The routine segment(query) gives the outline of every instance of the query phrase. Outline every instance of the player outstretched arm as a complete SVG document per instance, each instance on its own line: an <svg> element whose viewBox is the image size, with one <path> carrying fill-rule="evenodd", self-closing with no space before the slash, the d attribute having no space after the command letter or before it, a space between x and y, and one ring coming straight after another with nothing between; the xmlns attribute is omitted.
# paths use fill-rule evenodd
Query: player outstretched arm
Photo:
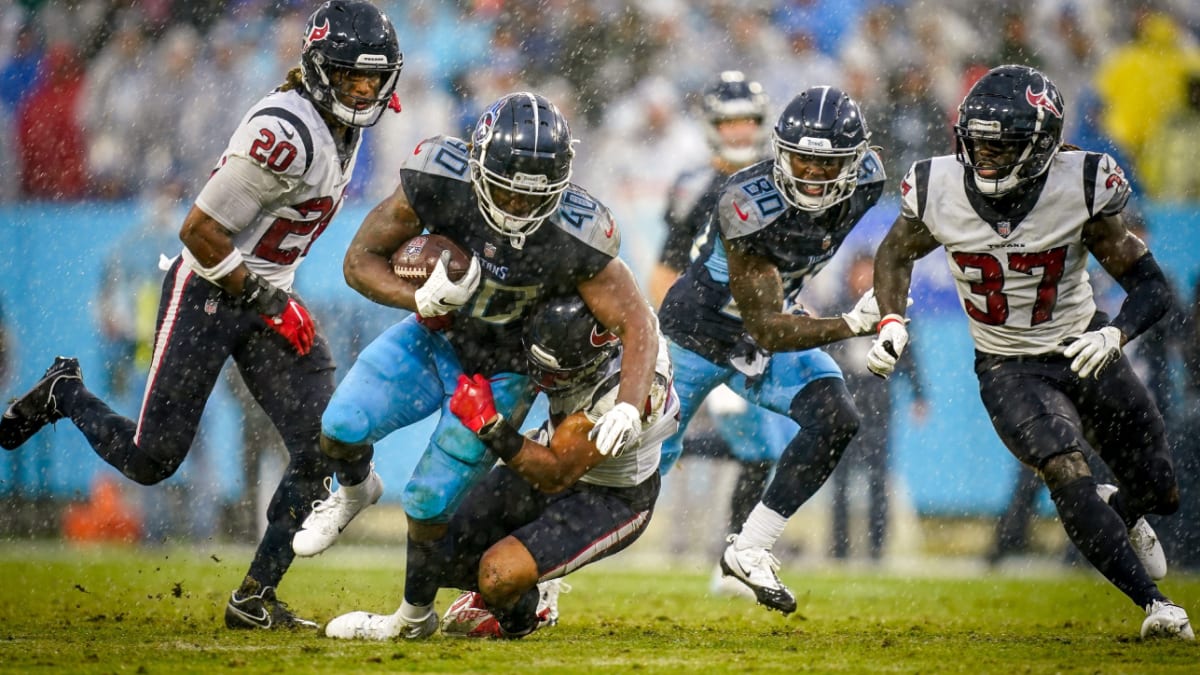
<svg viewBox="0 0 1200 675"><path fill-rule="evenodd" d="M549 447L524 436L496 411L490 383L485 376L478 374L471 377L460 376L457 387L450 401L450 409L466 426L478 435L498 457L539 490L552 494L566 489L606 458L588 437L594 425L582 411L571 414L555 427Z"/></svg>
<svg viewBox="0 0 1200 675"><path fill-rule="evenodd" d="M422 233L423 225L410 203L402 179L393 193L374 207L364 219L347 250L343 265L343 272L348 285L365 297L377 303L413 311L417 309L415 297L417 286L398 277L393 271L389 260L391 255L403 242Z"/></svg>
<svg viewBox="0 0 1200 675"><path fill-rule="evenodd" d="M624 351L616 406L599 419L591 434L602 454L618 455L624 446L634 441L641 432L641 411L652 387L658 350L658 322L627 265L615 257L594 277L579 284L577 290L597 320L609 330L620 337Z"/></svg>
<svg viewBox="0 0 1200 675"><path fill-rule="evenodd" d="M731 245L728 252L730 289L740 311L746 330L762 348L772 352L805 350L852 337L868 334L880 319L872 297L864 296L852 310L838 317L819 318L784 312L783 284L777 268L763 257L739 251Z"/></svg>

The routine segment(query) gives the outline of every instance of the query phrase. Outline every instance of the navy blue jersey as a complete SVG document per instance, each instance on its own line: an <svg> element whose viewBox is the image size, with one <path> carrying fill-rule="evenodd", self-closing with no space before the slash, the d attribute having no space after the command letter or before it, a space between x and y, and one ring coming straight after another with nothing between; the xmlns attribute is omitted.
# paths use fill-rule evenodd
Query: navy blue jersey
<svg viewBox="0 0 1200 675"><path fill-rule="evenodd" d="M700 253L668 293L659 314L663 332L678 344L716 363L723 363L745 330L729 286L727 248L766 259L777 268L782 278L786 298L795 298L805 283L828 263L857 222L881 197L885 178L880 159L872 150L863 161L856 191L846 200L818 213L791 208L776 189L772 178L773 160L764 160L732 175L725 185L709 223L695 243Z"/></svg>
<svg viewBox="0 0 1200 675"><path fill-rule="evenodd" d="M665 220L668 230L665 242L658 261L676 272L682 273L687 267L692 257L694 240L707 224L710 216L716 205L728 175L708 166L684 172L676 179L669 196Z"/></svg>
<svg viewBox="0 0 1200 675"><path fill-rule="evenodd" d="M507 238L491 228L482 214L469 178L467 145L459 139L442 136L422 142L400 172L407 199L427 231L447 236L478 257L482 269L481 283L469 302L455 314L453 325L446 333L468 373L525 372L525 358L521 340L523 319L541 296L564 294L599 273L618 254L620 236L609 210L580 187L569 185L558 210L516 250Z"/></svg>

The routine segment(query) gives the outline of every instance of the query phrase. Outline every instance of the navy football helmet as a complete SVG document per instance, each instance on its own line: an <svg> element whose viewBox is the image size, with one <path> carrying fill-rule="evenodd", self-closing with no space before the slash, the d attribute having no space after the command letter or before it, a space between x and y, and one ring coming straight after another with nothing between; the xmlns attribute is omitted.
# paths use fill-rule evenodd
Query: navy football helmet
<svg viewBox="0 0 1200 675"><path fill-rule="evenodd" d="M840 89L828 86L816 86L808 89L795 96L781 114L772 133L772 147L774 158L773 180L784 199L793 207L808 211L820 211L849 198L857 187L859 169L866 155L871 134L857 103ZM795 175L791 159L794 155L810 164L836 164L839 173L832 179L817 178Z"/></svg>
<svg viewBox="0 0 1200 675"><path fill-rule="evenodd" d="M607 372L603 367L621 348L620 339L599 323L579 294L572 294L547 299L535 311L526 324L523 339L531 376L538 387L547 392L557 392L593 383Z"/></svg>
<svg viewBox="0 0 1200 675"><path fill-rule="evenodd" d="M973 184L980 193L989 196L1004 194L1045 173L1062 142L1064 104L1057 87L1041 72L1031 67L1016 65L1004 65L992 69L974 84L963 100L955 127L957 160L973 174Z"/></svg>
<svg viewBox="0 0 1200 675"><path fill-rule="evenodd" d="M472 185L477 196L479 209L490 227L508 238L514 247L522 248L525 237L536 231L547 218L556 211L571 178L574 153L570 130L565 118L555 105L540 95L522 92L506 95L491 105L478 120L471 141L469 165Z"/></svg>
<svg viewBox="0 0 1200 675"><path fill-rule="evenodd" d="M757 160L764 146L766 131L765 122L768 105L768 97L759 82L747 80L742 71L726 71L721 73L719 79L703 92L701 103L706 137L711 148L725 161L737 166L745 166ZM759 125L760 130L751 143L746 145L730 145L722 136L718 127L722 122L737 119L750 119Z"/></svg>
<svg viewBox="0 0 1200 675"><path fill-rule="evenodd" d="M312 13L307 22L301 56L301 73L305 89L315 104L346 125L357 127L369 127L377 122L386 106L390 103L403 62L395 30L388 17L367 0L329 0ZM355 97L355 105L349 106L338 99L338 83L334 81L339 71L378 73L381 78L379 90L373 98Z"/></svg>

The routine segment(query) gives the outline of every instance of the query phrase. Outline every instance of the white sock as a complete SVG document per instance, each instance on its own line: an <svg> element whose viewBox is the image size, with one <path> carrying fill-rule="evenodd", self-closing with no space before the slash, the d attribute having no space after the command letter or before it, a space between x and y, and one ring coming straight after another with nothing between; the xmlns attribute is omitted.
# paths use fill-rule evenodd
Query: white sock
<svg viewBox="0 0 1200 675"><path fill-rule="evenodd" d="M433 605L416 606L412 605L406 601L403 601L401 606L397 612L401 619L409 623L416 623L425 620L428 615L433 611Z"/></svg>
<svg viewBox="0 0 1200 675"><path fill-rule="evenodd" d="M770 550L781 535L787 522L786 518L780 515L759 502L754 508L742 527L741 531L735 542L735 547L739 550L744 550L750 548L762 548Z"/></svg>

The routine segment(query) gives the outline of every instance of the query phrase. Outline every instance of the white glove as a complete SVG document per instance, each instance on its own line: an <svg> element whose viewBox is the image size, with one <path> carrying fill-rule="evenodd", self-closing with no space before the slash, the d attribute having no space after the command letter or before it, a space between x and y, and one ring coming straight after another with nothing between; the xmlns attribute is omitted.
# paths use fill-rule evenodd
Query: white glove
<svg viewBox="0 0 1200 675"><path fill-rule="evenodd" d="M909 338L906 326L908 320L896 314L889 314L880 321L879 332L867 356L867 367L872 373L885 379L889 377L908 342Z"/></svg>
<svg viewBox="0 0 1200 675"><path fill-rule="evenodd" d="M867 335L873 332L880 319L880 313L873 289L869 289L858 301L850 311L841 315L855 336Z"/></svg>
<svg viewBox="0 0 1200 675"><path fill-rule="evenodd" d="M1120 358L1122 351L1120 330L1113 326L1106 326L1096 331L1087 332L1079 336L1064 349L1065 357L1074 357L1070 368L1083 379L1093 375L1097 378L1106 367Z"/></svg>
<svg viewBox="0 0 1200 675"><path fill-rule="evenodd" d="M415 291L415 298L418 314L426 318L442 316L463 306L470 298L479 284L481 273L480 265L477 257L473 256L466 274L458 282L450 281L445 267L449 257L449 252L445 252L424 284Z"/></svg>
<svg viewBox="0 0 1200 675"><path fill-rule="evenodd" d="M641 417L637 409L629 403L621 402L602 415L588 435L588 440L593 440L601 455L617 457L627 445L631 443L640 435L641 427Z"/></svg>

